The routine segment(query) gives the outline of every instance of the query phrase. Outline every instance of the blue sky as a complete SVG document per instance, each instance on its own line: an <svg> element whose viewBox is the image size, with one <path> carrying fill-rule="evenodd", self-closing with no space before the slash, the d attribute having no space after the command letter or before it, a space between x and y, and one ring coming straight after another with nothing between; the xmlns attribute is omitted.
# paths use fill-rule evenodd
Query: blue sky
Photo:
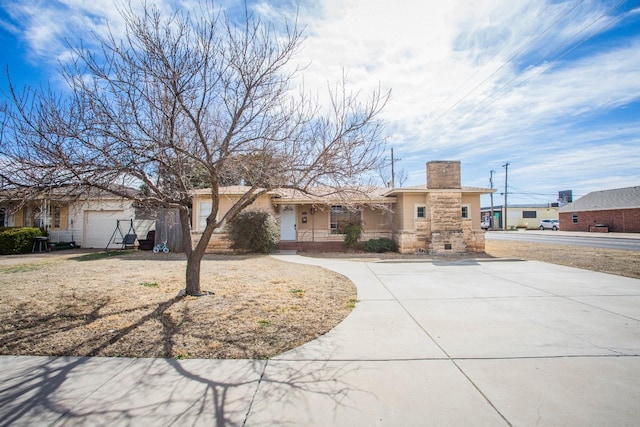
<svg viewBox="0 0 640 427"><path fill-rule="evenodd" d="M309 66L304 71L305 86L323 91L346 70L353 88L369 91L378 87L392 90L392 97L383 114L388 124L389 148L393 147L404 185L417 185L425 182L425 163L430 160L461 160L463 185L489 187L490 170L494 170L494 185L501 194L504 190L504 164L509 162L509 203L555 203L558 191L572 189L575 197L597 190L640 185L640 1L538 0L446 0L394 0L285 0L281 1L249 1L249 7L269 21L298 16L298 22L304 26L307 39L296 61ZM3 70L7 65L16 86L59 85L57 65L69 59L65 39L75 45L92 31L104 35L108 24L116 33L123 28L115 6L122 2L71 0L0 0L0 45ZM241 1L225 0L216 4L236 12ZM167 5L187 7L190 1L156 0ZM8 86L3 74L0 89Z"/></svg>

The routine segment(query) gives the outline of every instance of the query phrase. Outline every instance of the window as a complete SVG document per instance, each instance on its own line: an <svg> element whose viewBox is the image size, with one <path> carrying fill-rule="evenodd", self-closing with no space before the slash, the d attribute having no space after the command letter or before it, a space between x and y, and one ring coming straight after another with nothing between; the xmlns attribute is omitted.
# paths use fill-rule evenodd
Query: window
<svg viewBox="0 0 640 427"><path fill-rule="evenodd" d="M425 219L426 217L426 206L422 205L417 205L416 208L416 218L421 219Z"/></svg>
<svg viewBox="0 0 640 427"><path fill-rule="evenodd" d="M578 215L577 213L573 213L572 216L572 222L574 223L578 223Z"/></svg>
<svg viewBox="0 0 640 427"><path fill-rule="evenodd" d="M54 206L53 209L53 228L60 228L61 220L61 207L59 206Z"/></svg>
<svg viewBox="0 0 640 427"><path fill-rule="evenodd" d="M470 207L467 205L462 205L461 208L461 215L463 219L469 219L470 217Z"/></svg>
<svg viewBox="0 0 640 427"><path fill-rule="evenodd" d="M201 201L199 205L198 220L198 230L204 230L206 227L206 222L207 218L211 212L212 208L212 202Z"/></svg>
<svg viewBox="0 0 640 427"><path fill-rule="evenodd" d="M537 218L537 211L523 211L523 216L521 216L525 219L530 218Z"/></svg>
<svg viewBox="0 0 640 427"><path fill-rule="evenodd" d="M23 222L25 227L31 227L32 225L32 216L31 209L28 205L24 210L24 220Z"/></svg>
<svg viewBox="0 0 640 427"><path fill-rule="evenodd" d="M330 221L330 228L331 234L344 234L344 227L349 224L361 222L361 213L359 209L356 210L347 208L346 206L334 205L336 206L331 206Z"/></svg>

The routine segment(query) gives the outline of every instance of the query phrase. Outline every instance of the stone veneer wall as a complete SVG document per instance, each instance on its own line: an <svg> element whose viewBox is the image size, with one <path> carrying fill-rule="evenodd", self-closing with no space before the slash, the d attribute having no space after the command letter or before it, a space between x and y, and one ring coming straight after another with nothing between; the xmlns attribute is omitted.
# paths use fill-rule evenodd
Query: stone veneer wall
<svg viewBox="0 0 640 427"><path fill-rule="evenodd" d="M464 239L466 246L467 252L484 253L485 251L485 230L473 230L471 221L463 221L463 229Z"/></svg>
<svg viewBox="0 0 640 427"><path fill-rule="evenodd" d="M232 243L229 239L227 233L214 233L211 238L207 245L205 252L208 253L228 253L233 251L230 247ZM202 235L202 233L193 232L192 237L193 245L195 246Z"/></svg>
<svg viewBox="0 0 640 427"><path fill-rule="evenodd" d="M463 253L467 251L462 225L461 208L461 203L462 195L460 191L452 192L434 192L429 194L429 204L431 215L431 235L429 239L428 250L430 254L456 253Z"/></svg>
<svg viewBox="0 0 640 427"><path fill-rule="evenodd" d="M442 246L442 250L430 253L438 254L474 252L475 253L483 253L485 250L485 232L472 230L470 222L463 224L462 239L464 243L464 249L460 244L460 240L455 240L457 243L455 247L453 245L451 250L444 250L444 237L451 239L451 235L446 236L441 233L438 236ZM411 231L396 232L395 239L400 253L408 254L428 252L430 243L424 233L418 233Z"/></svg>
<svg viewBox="0 0 640 427"><path fill-rule="evenodd" d="M430 220L424 220L416 223L416 230L411 230L399 231L394 234L394 239L398 246L398 251L405 254L412 253L428 252L428 238L430 234Z"/></svg>

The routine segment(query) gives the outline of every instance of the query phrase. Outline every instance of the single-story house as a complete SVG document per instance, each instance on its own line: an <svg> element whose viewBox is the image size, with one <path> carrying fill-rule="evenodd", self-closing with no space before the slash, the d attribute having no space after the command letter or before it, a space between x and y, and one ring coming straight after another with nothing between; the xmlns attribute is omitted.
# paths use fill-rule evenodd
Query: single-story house
<svg viewBox="0 0 640 427"><path fill-rule="evenodd" d="M341 230L345 223L357 221L364 227L361 241L383 237L392 238L391 216L395 199L383 195L389 188L358 188L353 191L348 203L344 202L344 197L337 197L330 194L324 195L321 189L315 189L315 196L288 189L277 189L262 195L251 205L251 209L267 211L279 217L280 227L280 248L288 249L341 250L344 237ZM209 188L193 191L193 201L192 236L195 241L199 239L206 224L206 219L211 211L212 205ZM220 203L218 217L222 216L250 188L241 186L220 187ZM208 245L210 251L226 249L230 243L226 238L224 223L214 234Z"/></svg>
<svg viewBox="0 0 640 427"><path fill-rule="evenodd" d="M507 206L507 225L509 229L523 228L526 229L537 229L541 220L546 219L558 219L558 213L559 207L558 203L549 203L547 204L516 204ZM493 212L494 217L493 226L494 229L503 229L504 225L503 221L504 211L504 205L493 205ZM491 207L481 207L481 220L483 224L489 224L489 219L491 216Z"/></svg>
<svg viewBox="0 0 640 427"><path fill-rule="evenodd" d="M496 191L488 188L462 187L460 181L460 161L435 161L427 163L427 181L425 185L403 188L371 188L354 190L348 202L331 194L313 196L290 190L277 190L264 194L254 202L253 207L270 211L280 217L281 248L314 249L324 250L341 248L344 238L341 229L345 222L359 221L363 228L362 241L384 237L395 240L401 252L456 253L484 251L484 234L480 224L480 195ZM193 192L193 238L198 239L204 228L206 218L211 211L211 200L207 188ZM221 188L219 216L225 213L246 189L238 186ZM222 226L210 241L209 250L219 250L229 245Z"/></svg>
<svg viewBox="0 0 640 427"><path fill-rule="evenodd" d="M561 208L559 212L560 229L567 231L617 232L628 233L640 233L640 186L622 188L592 192Z"/></svg>
<svg viewBox="0 0 640 427"><path fill-rule="evenodd" d="M134 232L139 236L145 236L147 231L154 226L154 221L148 219L139 213L132 205L132 201L106 193L87 196L81 196L52 191L35 199L20 204L10 198L0 206L2 225L9 227L38 227L47 231L50 243L73 242L77 246L85 248L115 249L121 247L122 236Z"/></svg>

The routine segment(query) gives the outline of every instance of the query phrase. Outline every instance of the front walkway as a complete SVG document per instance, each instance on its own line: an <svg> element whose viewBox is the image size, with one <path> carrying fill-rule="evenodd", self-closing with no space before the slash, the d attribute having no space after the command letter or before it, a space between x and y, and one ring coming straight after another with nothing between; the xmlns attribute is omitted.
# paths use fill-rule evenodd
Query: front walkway
<svg viewBox="0 0 640 427"><path fill-rule="evenodd" d="M348 276L358 285L358 305L347 319L323 337L270 360L181 360L149 359L0 357L0 425L158 425L301 426L415 426L600 425L633 426L640 420L640 280L536 262L484 259L455 261L391 261L370 263L280 255L280 259L323 266Z"/></svg>

